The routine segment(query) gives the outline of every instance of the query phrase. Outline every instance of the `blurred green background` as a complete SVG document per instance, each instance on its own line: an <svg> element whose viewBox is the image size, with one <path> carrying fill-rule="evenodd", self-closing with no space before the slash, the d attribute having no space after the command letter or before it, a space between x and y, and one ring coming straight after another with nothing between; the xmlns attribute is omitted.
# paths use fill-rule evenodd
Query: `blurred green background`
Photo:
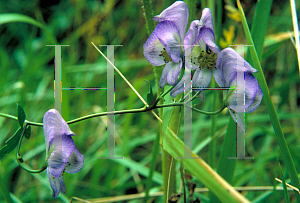
<svg viewBox="0 0 300 203"><path fill-rule="evenodd" d="M45 46L52 44L67 44L71 47L62 47L62 87L106 87L106 61L91 44L92 41L97 45L124 45L115 49L115 65L141 94L145 99L149 86L143 79L149 80L156 90L152 66L143 57L143 45L148 37L145 25L141 0L119 0L85 1L78 0L62 1L31 1L11 0L0 2L0 13L19 13L33 18L47 27L48 32L30 24L15 22L0 25L0 112L17 116L16 103L20 104L26 112L27 120L41 122L45 112L54 106L54 48ZM90 199L140 193L144 191L151 159L151 152L156 133L157 120L149 113L115 115L116 133L116 156L123 156L125 160L104 160L98 158L106 155L106 117L98 117L70 125L70 127L78 136L73 138L76 146L85 157L85 164L79 173L63 175L68 192L64 195L60 194L57 199L52 199L52 191L45 171L39 174L31 174L21 169L17 164L14 151L0 160L0 173L15 202L69 202L73 196L83 199ZM282 127L298 172L300 168L300 134L298 128L300 124L300 97L299 72L295 48L290 39L293 28L289 1L274 0L271 9L261 62L273 102L278 112ZM281 178L277 162L280 161L285 175L287 175L264 101L256 111L246 116L246 154L256 159L238 161L234 177L233 186L271 186L276 184L275 177ZM93 113L106 111L106 90L90 91L80 90L68 91L63 89L63 116L66 121ZM235 3L230 0L224 0L222 4L222 27L219 45L222 50L232 44L247 44ZM30 140L24 139L21 150L26 164L36 169L44 165L45 151L43 128L32 126L32 134ZM208 162L208 145L207 138L210 134L210 116L193 113L193 145L199 156ZM115 71L115 110L141 108L144 105ZM216 167L223 139L230 116L227 109L217 116L216 159L209 165ZM277 191L268 195L265 191L242 192L250 200L261 202L284 202L284 195L282 191ZM19 125L16 121L0 117L0 147L17 129ZM242 2L250 28L254 16L256 1L246 0ZM153 181L153 191L158 191L162 185L161 164L161 156L159 155ZM171 0L152 0L154 15L158 14L175 1ZM206 91L206 102L195 101L198 108L211 111L212 91ZM197 1L196 16L199 20L205 1ZM198 197L205 203L208 199L207 193L196 193L193 197ZM197 179L192 179L198 187L204 187ZM291 199L295 201L294 192L289 192ZM178 189L180 182L179 163L178 168ZM161 203L162 198L158 197L153 201ZM99 48L106 54L106 47ZM127 202L140 202L134 199ZM4 201L0 195L0 202ZM300 6L298 1L298 14ZM182 131L179 137L183 137Z"/></svg>

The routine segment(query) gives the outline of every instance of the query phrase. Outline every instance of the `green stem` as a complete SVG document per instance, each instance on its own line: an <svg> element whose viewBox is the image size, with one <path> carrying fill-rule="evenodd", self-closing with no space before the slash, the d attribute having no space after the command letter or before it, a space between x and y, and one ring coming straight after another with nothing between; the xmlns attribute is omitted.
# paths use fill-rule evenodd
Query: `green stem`
<svg viewBox="0 0 300 203"><path fill-rule="evenodd" d="M46 162L44 165L41 169L35 170L28 169L23 166L21 162L23 162L22 156L20 154L20 150L23 137L25 133L25 130L28 124L24 124L26 125L24 126L22 134L20 138L17 150L17 154L16 155L17 161L20 167L26 171L32 173L39 173L43 171L47 168L48 164Z"/></svg>
<svg viewBox="0 0 300 203"><path fill-rule="evenodd" d="M148 111L153 110L153 106L152 108L148 108L145 107L137 109L123 110L111 112L105 112L93 114L81 117L67 122L67 124L71 124L88 119L101 116L112 115L120 114L131 113L135 113Z"/></svg>
<svg viewBox="0 0 300 203"><path fill-rule="evenodd" d="M118 111L110 112L105 112L93 114L85 116L69 121L67 121L67 124L71 124L88 119L96 117L104 116L109 115L123 114L130 113L137 113L150 111L157 108L161 108L175 106L183 106L186 104L182 103L178 102L179 103L174 103L158 105L149 107L145 107L137 109L122 110ZM194 111L198 112L199 113L210 115L214 115L220 113L226 106L227 105L222 105L224 106L220 109L216 111L212 112L208 112L189 106L185 106L189 108L190 108ZM43 123L37 123L29 121L25 120L26 125L43 126ZM9 115L9 114L0 113L0 116L10 118L14 120L18 120L17 117Z"/></svg>
<svg viewBox="0 0 300 203"><path fill-rule="evenodd" d="M173 103L171 104L165 104L156 106L156 108L160 108L174 106L186 106L184 107L190 108L194 111L196 111L196 112L208 115L214 115L218 114L223 111L226 107L226 106L224 103L223 106L218 110L213 112L209 112L198 109L193 107L187 106L184 105L186 104L182 103Z"/></svg>
<svg viewBox="0 0 300 203"><path fill-rule="evenodd" d="M150 35L153 31L155 28L154 23L152 19L153 15L153 11L151 5L151 0L142 0L143 7L145 20L146 20L146 26L148 33L149 37Z"/></svg>
<svg viewBox="0 0 300 203"><path fill-rule="evenodd" d="M216 158L216 142L215 140L210 144L209 149L209 163L212 168L215 168ZM216 130L216 123L217 121L216 116L212 116L211 119L211 130L210 135L212 139L214 135ZM214 110L217 105L217 102L218 92L216 91L213 92L212 105L212 107ZM215 86L215 82L213 78L212 80L211 85L213 87Z"/></svg>
<svg viewBox="0 0 300 203"><path fill-rule="evenodd" d="M220 46L221 32L222 34L221 29L222 31L221 25L222 27L222 11L223 7L222 4L222 0L218 0L217 11L217 20L216 24L217 22L216 31L216 43L219 47Z"/></svg>
<svg viewBox="0 0 300 203"><path fill-rule="evenodd" d="M146 25L149 37L155 27L152 19L153 15L153 13L150 0L142 0L144 12L144 16L146 21ZM163 191L167 191L167 182L164 180L168 180L169 171L165 168L170 165L170 158L169 160L170 155L162 148L162 173L164 182L163 185ZM157 89L157 95L159 95L163 92L163 88L159 88L159 81L161 74L162 67L153 67L155 80L156 85ZM160 122L159 125L160 139L162 139L162 126ZM159 109L159 115L161 119L163 115L163 109ZM161 98L158 102L158 104L163 104L163 100ZM167 193L164 193L164 200L168 199L167 198Z"/></svg>

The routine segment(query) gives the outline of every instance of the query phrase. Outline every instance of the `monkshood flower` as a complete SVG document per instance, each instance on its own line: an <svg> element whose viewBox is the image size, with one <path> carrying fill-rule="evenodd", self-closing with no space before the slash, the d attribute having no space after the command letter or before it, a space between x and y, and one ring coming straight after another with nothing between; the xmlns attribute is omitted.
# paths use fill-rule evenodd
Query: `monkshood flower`
<svg viewBox="0 0 300 203"><path fill-rule="evenodd" d="M199 54L195 57L192 52L192 64L191 69L195 70L193 75L192 82L193 88L199 88L198 92L203 88L207 87L211 81L212 75L219 85L224 84L223 80L222 73L218 67L217 64L218 57L220 52L218 47L215 43L215 38L213 26L213 21L211 12L209 8L205 8L202 13L202 17L201 17L200 21L193 21L191 26L191 28L193 24L195 28L188 30L191 31L186 34L189 36L189 42L192 42L191 45L198 43L201 50ZM174 88L171 92L171 96L175 97L178 94L184 92L184 77ZM200 94L203 99L205 94Z"/></svg>
<svg viewBox="0 0 300 203"><path fill-rule="evenodd" d="M71 173L76 173L82 168L84 160L84 156L78 151L71 136L76 136L70 129L68 125L61 116L59 112L55 109L51 109L45 113L43 120L43 127L45 139L46 147L46 160L48 164L47 173L51 187L53 191L53 198L56 198L59 194L61 192L65 194L66 192L66 187L64 182L63 177L64 172Z"/></svg>
<svg viewBox="0 0 300 203"><path fill-rule="evenodd" d="M183 47L177 46L184 43L185 39L185 31L187 26L189 13L188 8L185 2L181 1L177 1L167 8L158 15L152 19L159 22L154 30L143 46L144 51L144 56L148 62L155 66L160 66L165 64L159 83L159 85L161 88L165 86L166 80L169 85L173 86L177 84L183 62Z"/></svg>
<svg viewBox="0 0 300 203"><path fill-rule="evenodd" d="M221 86L226 87L236 87L236 90L226 90L225 101L228 107L230 113L242 131L245 131L244 123L241 120L237 113L240 112L244 112L249 113L254 111L257 109L261 102L263 95L262 91L256 79L252 73L259 72L255 69L239 55L236 51L231 48L227 48L222 51L218 59L218 66L221 70L223 74L224 80L224 84L221 84ZM241 79L237 78L239 73L244 73ZM242 66L238 66L237 64L243 64Z"/></svg>

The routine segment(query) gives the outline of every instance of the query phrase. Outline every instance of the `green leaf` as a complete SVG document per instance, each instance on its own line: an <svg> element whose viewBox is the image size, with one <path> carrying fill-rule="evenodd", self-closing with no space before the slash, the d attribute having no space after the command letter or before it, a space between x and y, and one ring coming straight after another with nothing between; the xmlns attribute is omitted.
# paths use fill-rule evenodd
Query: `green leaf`
<svg viewBox="0 0 300 203"><path fill-rule="evenodd" d="M280 165L280 163L278 162L281 175L282 179L282 183L284 191L285 199L286 199L286 203L290 203L290 200L288 195L288 191L286 185L285 179L281 168Z"/></svg>
<svg viewBox="0 0 300 203"><path fill-rule="evenodd" d="M14 135L9 138L9 139L5 141L5 145L0 149L0 158L1 158L5 155L11 152L18 144L20 137L22 133L23 128L20 127L14 134Z"/></svg>
<svg viewBox="0 0 300 203"><path fill-rule="evenodd" d="M151 83L147 80L144 79L145 81L149 83L149 92L147 94L147 103L150 105L152 103L153 99L153 93Z"/></svg>
<svg viewBox="0 0 300 203"><path fill-rule="evenodd" d="M29 125L28 124L25 130L24 136L28 139L30 138L31 134L31 126Z"/></svg>
<svg viewBox="0 0 300 203"><path fill-rule="evenodd" d="M18 119L20 127L23 128L25 119L26 119L26 116L24 111L22 107L18 104L17 105Z"/></svg>

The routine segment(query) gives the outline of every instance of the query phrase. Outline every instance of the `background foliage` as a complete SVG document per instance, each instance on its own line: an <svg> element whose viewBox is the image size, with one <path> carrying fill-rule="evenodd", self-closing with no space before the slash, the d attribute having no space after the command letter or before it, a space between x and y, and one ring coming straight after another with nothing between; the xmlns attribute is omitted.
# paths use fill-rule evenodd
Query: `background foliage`
<svg viewBox="0 0 300 203"><path fill-rule="evenodd" d="M92 46L91 41L98 45L114 44L123 46L115 49L115 65L145 98L149 87L144 78L155 85L152 67L143 56L143 45L147 37L141 2L136 0L126 0L89 1L71 0L67 1L0 1L0 13L19 13L32 17L48 28L49 33L29 24L16 22L0 25L0 112L17 116L16 103L20 104L25 110L27 120L41 122L45 112L54 106L53 89L54 49L45 45L54 44L53 39L57 39L57 44L67 44L71 46L62 48L63 87L106 87L106 62ZM0 173L4 183L16 202L69 202L72 196L89 199L139 193L144 191L151 159L151 152L156 133L157 120L149 113L116 115L116 156L123 156L125 160L106 160L98 158L106 155L106 117L96 118L70 125L71 129L78 135L74 141L80 152L85 155L85 165L79 173L64 175L67 188L67 195L60 194L58 199L52 199L52 193L46 172L38 174L30 174L18 167L14 152L0 159ZM268 86L296 167L299 172L300 164L300 134L298 128L300 121L299 109L300 105L299 74L295 49L291 41L289 32L293 30L290 5L288 1L273 0L271 12L267 26L267 30L261 62ZM277 185L275 177L282 179L278 165L279 160L285 178L287 174L264 101L257 110L246 117L246 155L254 157L254 160L238 160L234 175L232 186L270 186ZM193 113L193 139L194 151L214 168L216 167L228 121L231 118L227 110L217 115L214 159L210 158L209 139L212 116ZM63 116L66 121L89 114L106 111L106 90L93 91L75 90L63 92ZM231 44L247 44L235 1L225 0L223 3L220 48L225 48ZM45 147L42 127L32 127L32 134L29 140L23 140L21 152L26 163L33 168L39 168L43 165L45 157ZM142 103L116 72L115 77L115 110L143 107ZM260 202L285 202L284 192L249 191L242 194L250 200ZM18 127L18 122L0 117L0 143L2 147L6 139L14 133ZM161 164L161 157L159 154L153 181L153 191L158 191L162 185ZM256 1L241 1L250 27L254 16ZM155 16L174 2L170 0L160 1L153 0L152 5ZM211 112L212 91L206 91L206 103L194 102L200 108ZM196 1L196 16L199 20L206 1ZM205 203L209 198L208 193L195 193L193 197L198 197ZM177 166L178 188L180 184L179 164ZM291 202L295 202L294 192L289 192ZM198 180L192 179L198 188L203 186ZM251 36L256 39L262 36ZM184 137L182 132L178 137ZM160 196L155 201L160 202ZM298 15L300 6L298 2ZM140 200L129 200L135 202Z"/></svg>

